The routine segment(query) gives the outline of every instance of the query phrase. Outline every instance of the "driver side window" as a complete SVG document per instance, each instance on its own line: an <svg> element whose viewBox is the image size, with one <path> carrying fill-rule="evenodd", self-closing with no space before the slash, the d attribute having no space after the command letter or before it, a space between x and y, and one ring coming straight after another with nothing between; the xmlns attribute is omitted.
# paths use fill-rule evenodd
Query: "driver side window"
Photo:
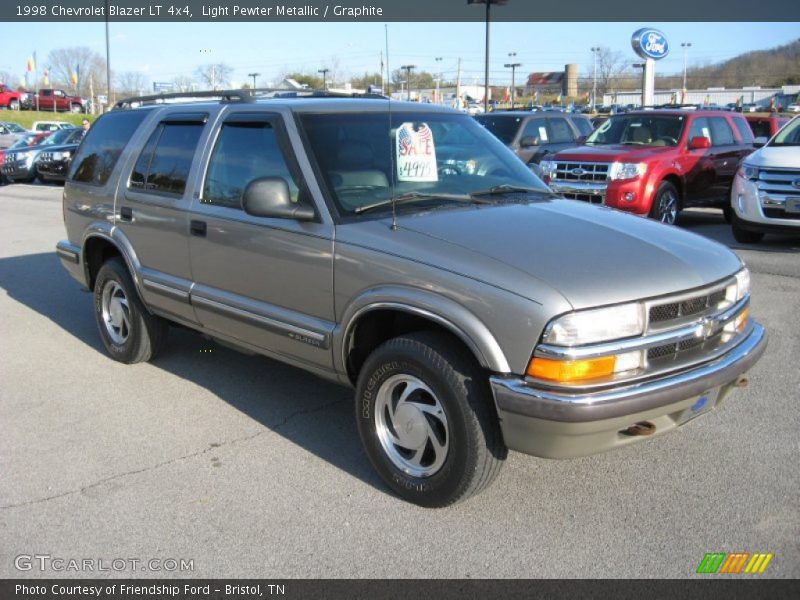
<svg viewBox="0 0 800 600"><path fill-rule="evenodd" d="M240 209L244 191L249 183L256 179L267 177L281 177L287 182L293 203L298 201L299 189L285 160L277 138L275 130L269 122L228 122L223 124L209 163L201 203Z"/></svg>

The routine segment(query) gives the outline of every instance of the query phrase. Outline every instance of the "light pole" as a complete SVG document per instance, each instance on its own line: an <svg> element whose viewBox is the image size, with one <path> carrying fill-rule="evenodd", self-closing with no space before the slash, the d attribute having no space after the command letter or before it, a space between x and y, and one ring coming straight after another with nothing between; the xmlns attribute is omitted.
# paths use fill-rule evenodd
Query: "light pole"
<svg viewBox="0 0 800 600"><path fill-rule="evenodd" d="M685 98L687 82L687 62L688 48L692 46L692 42L686 42L681 44L682 49L683 47L684 55L683 83L682 104Z"/></svg>
<svg viewBox="0 0 800 600"><path fill-rule="evenodd" d="M484 111L488 113L489 91L489 67L490 45L490 8L492 4L501 5L507 4L508 0L467 0L467 5L480 4L485 4L486 8L485 25L485 62L484 107Z"/></svg>
<svg viewBox="0 0 800 600"><path fill-rule="evenodd" d="M253 89L256 89L256 78L262 74L255 72L253 73L248 73L248 77L251 77L253 80Z"/></svg>
<svg viewBox="0 0 800 600"><path fill-rule="evenodd" d="M323 91L327 91L327 83L326 76L329 71L329 69L328 68L318 69L318 73L321 73L323 76Z"/></svg>
<svg viewBox="0 0 800 600"><path fill-rule="evenodd" d="M512 68L511 91L511 109L514 110L515 98L515 69L521 66L521 63L513 62L515 63L508 63L503 66L506 68ZM510 57L515 57L517 52L511 52L507 55Z"/></svg>
<svg viewBox="0 0 800 600"><path fill-rule="evenodd" d="M436 81L436 103L441 105L440 88L440 82L442 77L440 64L444 57L434 57L437 64L437 68L438 74Z"/></svg>
<svg viewBox="0 0 800 600"><path fill-rule="evenodd" d="M411 90L410 77L412 69L416 68L416 65L403 65L400 70L406 70L407 74L406 82L407 86L407 100L410 101L411 97Z"/></svg>
<svg viewBox="0 0 800 600"><path fill-rule="evenodd" d="M597 56L600 51L600 47L592 47L591 49L593 56L593 69L594 73L593 78L592 105L592 111L596 110L597 76Z"/></svg>
<svg viewBox="0 0 800 600"><path fill-rule="evenodd" d="M106 103L104 110L108 108L111 104L112 85L111 78L110 55L109 26L108 11L108 0L105 0L105 35L106 57L107 94Z"/></svg>

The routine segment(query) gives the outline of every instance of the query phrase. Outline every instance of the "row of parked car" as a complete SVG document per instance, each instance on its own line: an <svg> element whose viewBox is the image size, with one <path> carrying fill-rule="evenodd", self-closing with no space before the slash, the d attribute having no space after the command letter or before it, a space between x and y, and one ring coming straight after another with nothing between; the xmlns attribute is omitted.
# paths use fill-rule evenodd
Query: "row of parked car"
<svg viewBox="0 0 800 600"><path fill-rule="evenodd" d="M63 122L36 122L29 131L14 123L0 122L0 184L18 182L32 182L37 179L52 182L63 182L72 156L83 138L86 130Z"/></svg>
<svg viewBox="0 0 800 600"><path fill-rule="evenodd" d="M89 111L90 103L88 99L69 94L62 89L48 88L41 89L37 92L28 92L14 89L0 82L0 108L11 110L31 110L80 113Z"/></svg>
<svg viewBox="0 0 800 600"><path fill-rule="evenodd" d="M800 152L795 148L778 156L773 149L763 149L756 157L774 157L786 171L762 171L754 177L746 176L746 158L772 138L770 148L796 146L800 132L800 122L796 118L790 132L781 130L791 119L781 116L744 115L736 112L708 110L656 109L615 114L594 129L586 115L546 112L523 113L510 111L479 115L475 118L508 146L555 191L566 197L605 205L675 225L682 209L692 207L719 207L732 225L735 238L741 242L756 242L768 231L797 231L800 226L800 170ZM743 194L742 178L758 182L758 190Z"/></svg>

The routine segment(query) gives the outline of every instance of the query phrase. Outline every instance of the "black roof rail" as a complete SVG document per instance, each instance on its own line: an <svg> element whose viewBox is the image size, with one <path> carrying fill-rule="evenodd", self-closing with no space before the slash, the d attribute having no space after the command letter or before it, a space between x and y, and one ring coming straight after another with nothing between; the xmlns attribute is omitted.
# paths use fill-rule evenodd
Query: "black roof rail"
<svg viewBox="0 0 800 600"><path fill-rule="evenodd" d="M115 103L114 109L129 108L135 104L142 105L163 103L168 100L193 99L218 99L222 102L253 102L260 98L362 98L387 99L384 95L366 92L343 92L305 88L300 89L288 88L257 88L253 89L223 90L210 90L190 92L175 92L125 98Z"/></svg>
<svg viewBox="0 0 800 600"><path fill-rule="evenodd" d="M208 90L206 91L182 92L161 93L153 95L128 97L115 103L114 108L121 108L130 107L134 104L155 104L162 103L166 100L179 99L206 98L219 98L221 102L239 101L240 102L252 102L253 100L250 90Z"/></svg>

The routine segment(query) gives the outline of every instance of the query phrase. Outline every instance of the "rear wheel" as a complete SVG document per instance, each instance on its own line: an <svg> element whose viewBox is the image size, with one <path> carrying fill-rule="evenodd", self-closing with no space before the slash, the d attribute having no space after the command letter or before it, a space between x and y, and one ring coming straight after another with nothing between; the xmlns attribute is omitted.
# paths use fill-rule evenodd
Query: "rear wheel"
<svg viewBox="0 0 800 600"><path fill-rule="evenodd" d="M95 315L102 340L108 352L114 360L130 364L151 360L158 353L166 337L168 326L164 319L148 313L138 296L132 279L122 259L117 257L107 260L99 270L94 287L94 297Z"/></svg>
<svg viewBox="0 0 800 600"><path fill-rule="evenodd" d="M749 243L753 244L761 241L764 235L762 232L751 231L743 228L740 220L734 213L732 216L732 232L735 240L740 243Z"/></svg>
<svg viewBox="0 0 800 600"><path fill-rule="evenodd" d="M8 107L10 110L17 111L20 109L20 104L18 100L14 99L12 99L9 103Z"/></svg>
<svg viewBox="0 0 800 600"><path fill-rule="evenodd" d="M455 503L477 493L489 485L497 474L507 453L485 375L469 354L444 334L421 332L392 339L377 348L368 358L359 375L357 390L357 420L360 437L373 466L389 487L405 500L427 507L440 507Z"/></svg>
<svg viewBox="0 0 800 600"><path fill-rule="evenodd" d="M667 181L663 181L659 186L653 200L649 216L654 219L664 223L673 225L677 223L680 210L680 201L679 194L675 186L671 183Z"/></svg>

